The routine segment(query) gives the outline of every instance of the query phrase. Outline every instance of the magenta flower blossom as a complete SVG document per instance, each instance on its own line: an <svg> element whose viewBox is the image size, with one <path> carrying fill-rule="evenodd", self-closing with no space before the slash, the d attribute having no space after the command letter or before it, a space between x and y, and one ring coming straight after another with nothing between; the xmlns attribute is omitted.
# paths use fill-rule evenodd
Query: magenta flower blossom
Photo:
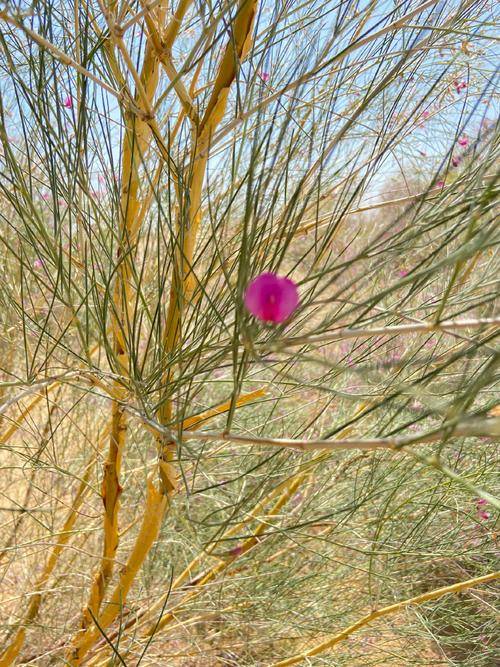
<svg viewBox="0 0 500 667"><path fill-rule="evenodd" d="M427 119L430 115L430 111L428 110L426 110L422 112L421 116L423 119Z"/></svg>
<svg viewBox="0 0 500 667"><path fill-rule="evenodd" d="M41 260L40 258L36 258L33 263L33 267L36 269L41 269L43 266L43 260Z"/></svg>
<svg viewBox="0 0 500 667"><path fill-rule="evenodd" d="M398 276L401 277L406 277L408 275L409 271L405 269L402 269L398 271Z"/></svg>
<svg viewBox="0 0 500 667"><path fill-rule="evenodd" d="M476 505L479 506L483 506L487 504L487 502L486 500L482 498L478 498L477 500L476 498Z"/></svg>
<svg viewBox="0 0 500 667"><path fill-rule="evenodd" d="M299 297L297 287L293 281L285 277L281 277L272 273L262 273L251 281L247 287L244 296L244 302L246 307L250 313L260 320L273 323L281 323L288 319L299 305Z"/></svg>
<svg viewBox="0 0 500 667"><path fill-rule="evenodd" d="M451 161L453 166L454 167L458 167L461 161L461 159L458 155L457 157L453 157Z"/></svg>
<svg viewBox="0 0 500 667"><path fill-rule="evenodd" d="M73 101L72 97L68 95L64 100L63 102L63 106L68 109L72 109L73 107Z"/></svg>
<svg viewBox="0 0 500 667"><path fill-rule="evenodd" d="M436 182L436 186L441 188L444 187L445 183L444 181L440 180Z"/></svg>
<svg viewBox="0 0 500 667"><path fill-rule="evenodd" d="M490 513L486 511L482 510L478 510L478 517L483 520L488 520L490 517Z"/></svg>
<svg viewBox="0 0 500 667"><path fill-rule="evenodd" d="M258 74L261 79L264 83L267 83L269 81L270 77L270 73L263 71L259 71Z"/></svg>
<svg viewBox="0 0 500 667"><path fill-rule="evenodd" d="M457 82L459 81L454 81L454 84L456 92L459 93L467 88L467 84L465 81Z"/></svg>
<svg viewBox="0 0 500 667"><path fill-rule="evenodd" d="M457 142L459 145L463 147L467 147L469 143L469 141L467 137L463 136L464 137L460 137Z"/></svg>

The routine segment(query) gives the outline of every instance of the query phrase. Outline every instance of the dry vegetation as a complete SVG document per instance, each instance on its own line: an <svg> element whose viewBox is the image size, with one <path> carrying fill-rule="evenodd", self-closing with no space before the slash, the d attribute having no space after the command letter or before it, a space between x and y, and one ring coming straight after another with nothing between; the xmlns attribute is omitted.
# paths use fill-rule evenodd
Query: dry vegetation
<svg viewBox="0 0 500 667"><path fill-rule="evenodd" d="M495 606L498 592L498 374L498 136L494 32L495 10L489 2L219 2L44 2L4 4L0 10L0 468L0 665L252 666L278 665L494 667L499 648ZM242 296L249 279L265 270L291 276L298 286L302 303L289 322L275 327L258 322L245 311Z"/></svg>

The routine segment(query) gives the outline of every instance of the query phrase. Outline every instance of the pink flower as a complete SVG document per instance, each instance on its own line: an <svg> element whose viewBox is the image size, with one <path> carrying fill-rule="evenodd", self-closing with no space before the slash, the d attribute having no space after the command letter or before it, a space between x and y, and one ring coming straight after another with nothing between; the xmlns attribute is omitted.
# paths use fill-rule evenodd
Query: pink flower
<svg viewBox="0 0 500 667"><path fill-rule="evenodd" d="M440 180L436 182L436 186L441 188L445 186L445 182L441 180Z"/></svg>
<svg viewBox="0 0 500 667"><path fill-rule="evenodd" d="M465 147L467 147L469 143L469 142L468 138L464 136L465 137L460 137L457 142L460 146Z"/></svg>
<svg viewBox="0 0 500 667"><path fill-rule="evenodd" d="M229 555L234 556L240 556L243 551L243 547L241 546L236 546L229 551Z"/></svg>
<svg viewBox="0 0 500 667"><path fill-rule="evenodd" d="M402 269L398 271L398 276L401 277L406 277L408 275L409 271L405 269Z"/></svg>
<svg viewBox="0 0 500 667"><path fill-rule="evenodd" d="M41 195L43 201L47 202L50 201L50 193L48 193L46 192Z"/></svg>
<svg viewBox="0 0 500 667"><path fill-rule="evenodd" d="M455 89L457 93L459 93L467 88L467 83L464 81L459 82L455 80L454 83Z"/></svg>
<svg viewBox="0 0 500 667"><path fill-rule="evenodd" d="M264 71L260 72L259 70L258 75L264 83L267 83L269 81L270 77L270 73Z"/></svg>
<svg viewBox="0 0 500 667"><path fill-rule="evenodd" d="M259 319L263 321L275 323L281 323L288 319L299 305L299 297L297 287L293 281L285 277L281 277L272 273L262 273L251 281L247 287L244 296L245 305L249 312Z"/></svg>
<svg viewBox="0 0 500 667"><path fill-rule="evenodd" d="M453 166L454 167L458 167L461 161L461 158L458 156L454 157L453 157L451 161Z"/></svg>
<svg viewBox="0 0 500 667"><path fill-rule="evenodd" d="M476 498L476 505L479 506L483 506L487 504L487 502L486 500L482 498L478 498L477 500Z"/></svg>
<svg viewBox="0 0 500 667"><path fill-rule="evenodd" d="M429 110L425 110L421 115L423 119L427 119L430 115L430 111Z"/></svg>
<svg viewBox="0 0 500 667"><path fill-rule="evenodd" d="M73 101L72 97L68 95L64 100L63 102L63 106L66 108L71 109L73 108Z"/></svg>
<svg viewBox="0 0 500 667"><path fill-rule="evenodd" d="M488 520L490 517L490 513L482 510L478 510L478 517L483 520Z"/></svg>
<svg viewBox="0 0 500 667"><path fill-rule="evenodd" d="M40 258L36 258L33 263L33 267L36 269L41 269L43 266L43 260L41 260Z"/></svg>

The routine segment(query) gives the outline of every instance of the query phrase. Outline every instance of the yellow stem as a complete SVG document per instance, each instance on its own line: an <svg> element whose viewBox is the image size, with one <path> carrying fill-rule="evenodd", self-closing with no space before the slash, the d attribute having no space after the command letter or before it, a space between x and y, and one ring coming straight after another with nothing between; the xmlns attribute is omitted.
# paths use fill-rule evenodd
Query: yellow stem
<svg viewBox="0 0 500 667"><path fill-rule="evenodd" d="M113 594L111 602L106 605L101 615L95 613L100 627L104 629L116 618L125 600L133 580L155 539L171 495L175 492L177 485L177 474L172 464L175 454L175 444L162 437L158 439L160 492L149 482L148 500L142 528ZM208 149L203 155L195 159L191 174L187 227L183 236L182 248L174 263L164 347L166 359L173 352L180 338L181 316L184 302L192 293L191 265L201 216L201 195L207 160ZM224 116L230 86L236 75L238 63L246 54L251 44L251 33L257 0L240 0L238 11L233 27L234 33L225 50L210 100L196 137L193 142L193 156L201 145L207 150L213 130ZM118 360L126 360L126 350L124 334L126 321L123 315L127 313L128 301L130 257L128 253L120 267L121 274L115 292L115 309L119 313L114 326ZM126 221L135 217L138 206L137 197L138 181L136 175L124 157L125 167L123 171L130 179L129 187L124 177L122 194L126 196ZM87 627L74 638L71 662L75 665L81 664L81 660L98 638L98 632ZM144 120L133 118L137 124L135 145L140 147L140 138L151 130L158 136L157 123L151 117ZM172 417L171 395L167 394L158 415L162 424L170 424ZM108 522L111 528L106 536L102 563L107 562L106 543L114 544L114 523ZM172 370L169 365L163 377L163 382L167 392L171 392ZM149 39L144 68L149 58L157 65L156 52ZM130 226L125 222L125 239L130 250L133 241L130 237ZM120 290L124 292L125 308L120 301ZM113 474L112 482L116 492L117 476ZM148 93L148 77L145 77L145 89ZM175 40L175 25L172 29ZM125 149L130 150L126 141ZM99 585L99 592L104 589Z"/></svg>
<svg viewBox="0 0 500 667"><path fill-rule="evenodd" d="M141 527L133 548L125 565L121 571L119 579L109 602L105 604L98 620L99 627L104 631L116 619L125 604L129 590L152 545L157 538L161 525L162 520L168 501L168 497L158 491L149 479L146 504ZM100 636L100 631L96 628L90 628L75 637L73 653L69 664L80 664L86 654Z"/></svg>
<svg viewBox="0 0 500 667"><path fill-rule="evenodd" d="M348 637L355 632L379 618L396 612L404 608L416 604L420 604L432 600L437 599L445 595L462 591L487 582L492 581L500 577L500 570L486 575L437 589L428 592L399 602L374 611L365 616L355 623L341 631L333 637L302 653L293 656L287 659L272 664L272 667L284 667L302 662L308 658L319 654L331 648Z"/></svg>
<svg viewBox="0 0 500 667"><path fill-rule="evenodd" d="M186 418L182 424L183 428L187 426L199 425L214 417L227 412L230 408L232 401L228 400L218 406L211 408L196 415ZM253 401L265 395L265 389L259 389L240 396L236 402L238 408ZM154 606L147 609L137 611L131 619L122 627L121 631L126 630L136 623L138 619L145 615L146 611L151 612L159 606L162 606L164 598L156 602ZM113 633L108 636L112 641L117 633ZM179 585L180 580L178 577L174 585ZM236 526L233 531L237 530L239 526ZM144 559L147 554L147 552L143 554ZM283 488L282 484L277 488ZM254 512L258 511L255 508Z"/></svg>
<svg viewBox="0 0 500 667"><path fill-rule="evenodd" d="M230 87L235 78L240 61L246 56L251 44L253 22L256 10L257 0L240 0L233 26L233 34L227 45L219 66L218 72L210 98L202 120L194 133L192 153L195 157L192 165L191 172L187 218L179 227L182 246L177 255L173 270L164 343L165 359L170 356L180 340L182 314L185 304L192 296L194 289L194 276L191 270L198 231L201 220L201 199L210 142L214 130L224 116ZM177 484L176 473L172 463L175 453L175 444L167 439L159 437L157 441L159 456L159 471L160 483L163 493L170 495L175 491ZM170 387L173 377L172 367L168 367L163 377L163 385L166 389L166 395L158 416L161 423L168 424L172 417L171 391Z"/></svg>
<svg viewBox="0 0 500 667"><path fill-rule="evenodd" d="M147 121L127 111L125 117L126 128L122 159L121 213L117 259L118 267L113 296L112 329L114 341L114 349L120 373L127 378L129 371L129 354L128 349L129 325L133 303L132 281L133 271L133 251L139 228L135 223L140 208L139 194L140 182L139 165L151 139L151 131ZM82 629L92 625L92 617L97 617L106 590L113 573L115 557L119 542L118 513L122 488L119 482L128 422L123 403L128 393L120 380L114 381L114 393L118 400L113 402L108 456L104 466L102 493L104 509L103 529L104 533L102 557L100 565L92 583L87 604L82 616ZM158 61L150 42L147 43L140 79L137 83L136 103L148 117L159 79ZM78 653L75 658L78 665Z"/></svg>

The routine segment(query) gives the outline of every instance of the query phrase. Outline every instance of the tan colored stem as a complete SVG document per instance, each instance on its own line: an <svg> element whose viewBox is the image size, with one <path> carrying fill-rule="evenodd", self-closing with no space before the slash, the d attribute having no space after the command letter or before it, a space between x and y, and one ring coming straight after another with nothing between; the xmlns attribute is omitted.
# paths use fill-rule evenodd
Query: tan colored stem
<svg viewBox="0 0 500 667"><path fill-rule="evenodd" d="M214 417L229 411L232 401L228 400L218 406L211 408L196 415L186 418L183 422L183 427L187 425L199 425ZM259 389L243 395L238 398L235 406L240 407L253 401L265 395L265 390ZM126 623L122 630L126 630L136 623L146 612L151 612L153 608L149 608L137 611L132 619ZM179 576L173 586L179 585L182 580L182 575ZM154 606L154 610L163 603L157 601ZM111 633L109 639L114 639L117 633ZM235 526L230 533L236 530L242 526ZM283 482L278 488L283 488ZM184 578L188 577L188 571ZM142 554L145 557L147 553ZM255 508L254 512L258 511ZM262 503L258 506L261 507Z"/></svg>
<svg viewBox="0 0 500 667"><path fill-rule="evenodd" d="M20 415L16 419L6 430L3 434L0 435L0 444L6 444L14 434L18 431L22 424L32 412L34 408L38 405L47 394L55 390L60 385L60 381L57 380L47 385L44 389L44 393L38 394L30 403L26 408L21 409ZM100 346L96 344L90 351L90 356L93 356Z"/></svg>
<svg viewBox="0 0 500 667"><path fill-rule="evenodd" d="M126 129L122 157L121 215L119 234L119 246L117 256L118 266L113 298L112 326L114 350L119 370L127 378L129 371L129 354L128 350L129 326L133 304L132 278L133 274L133 249L139 229L135 223L140 207L139 193L140 183L139 169L142 157L147 149L151 138L151 131L147 122L131 113L125 112ZM106 590L113 573L115 557L119 542L118 516L121 491L120 479L121 463L126 442L127 414L123 406L127 393L121 381L115 380L114 390L118 400L113 402L108 456L104 466L102 497L104 505L104 533L102 559L92 584L87 605L82 614L82 629L87 628L98 614ZM148 117L159 80L158 62L150 43L148 43L136 96L136 102ZM74 655L77 665L79 660L77 651ZM120 39L119 47L126 48Z"/></svg>
<svg viewBox="0 0 500 667"><path fill-rule="evenodd" d="M334 636L312 648L281 661L273 663L272 667L285 667L299 663L328 650L348 637L355 632L379 618L396 612L411 605L419 604L436 599L448 594L457 593L462 591L496 579L500 578L500 570L486 575L437 589L428 592L393 604L372 612Z"/></svg>
<svg viewBox="0 0 500 667"><path fill-rule="evenodd" d="M380 327L356 328L340 328L335 331L328 332L324 334L304 336L292 338L283 341L283 345L288 346L302 345L312 343L325 343L338 340L364 337L381 336L385 335L390 336L397 334L422 333L427 333L439 331L447 332L459 329L496 326L500 324L500 317L492 317L490 318L485 318L457 320L443 320L439 322L423 322L419 323ZM414 278L410 277L405 279L408 283Z"/></svg>
<svg viewBox="0 0 500 667"><path fill-rule="evenodd" d="M103 630L115 619L125 601L131 585L158 533L170 497L177 488L177 474L172 464L175 454L175 444L161 435L158 439L160 491L148 482L148 499L142 527L111 600L100 615L94 614ZM181 315L184 301L192 295L191 266L201 214L201 197L207 159L205 155L195 160L191 173L187 227L184 231L182 249L175 260L174 265L164 345L165 358L174 350L180 338ZM238 63L246 55L251 43L251 33L257 0L240 0L238 11L233 27L234 33L225 50L210 100L193 147L193 155L200 142L208 149L212 132L224 115L230 86L236 75ZM71 664L78 665L99 636L98 630L88 628L74 638ZM115 334L118 346L117 357L125 358L124 322L119 317L126 312L128 281L122 277L116 284L125 292L125 306L118 309L118 321L115 326ZM168 394L173 376L170 366L162 377L167 394L158 415L162 424L170 424L172 417L172 397ZM129 175L130 185L127 194L127 216L137 214L137 198L134 194L138 188L132 168L123 172ZM153 119L142 120L138 117L134 122L144 125L144 135L151 129L158 139L158 127ZM130 261L127 254L119 269L126 272ZM149 56L157 63L156 55L150 41L148 44ZM136 129L136 146L142 134L140 124ZM108 541L113 544L114 535L109 532ZM131 228L125 224L125 238ZM131 239L127 238L129 250L132 246ZM115 309L118 295L115 291Z"/></svg>
<svg viewBox="0 0 500 667"><path fill-rule="evenodd" d="M209 147L213 132L224 116L230 87L236 76L239 64L245 57L251 45L252 30L257 4L257 0L240 0L233 26L233 34L227 45L219 66L218 72L208 104L193 141L192 154L196 156L192 164L187 219L181 222L179 228L179 239L182 239L182 248L178 251L173 271L164 342L165 359L169 357L177 346L181 336L181 323L184 306L191 298L194 290L194 275L191 270L198 231L201 219L201 200ZM176 475L172 463L175 453L175 444L163 436L157 439L159 454L159 470L160 484L164 494L171 495L177 487ZM163 384L166 394L158 416L161 424L168 424L172 417L172 410L170 388L173 378L172 368L168 367L163 377Z"/></svg>
<svg viewBox="0 0 500 667"><path fill-rule="evenodd" d="M119 580L109 602L105 604L98 620L99 627L104 631L113 622L123 609L131 586L151 547L157 538L168 501L168 497L158 491L152 482L148 480L148 490L145 510L141 527L133 548L126 563L120 574ZM93 627L76 636L71 660L71 664L80 664L86 654L100 636L100 631Z"/></svg>
<svg viewBox="0 0 500 667"><path fill-rule="evenodd" d="M202 559L204 554L210 554L222 542L238 534L247 527L250 522L261 514L269 502L281 493L280 497L274 507L268 512L270 516L278 512L291 496L310 475L310 470L321 461L325 460L331 455L327 452L322 452L309 461L302 465L302 470L298 473L280 483L257 504L244 520L225 532L223 536L195 558L173 582L172 591L184 583ZM258 536L265 527L266 523L261 523L260 527L235 551L230 555L230 560L225 560L207 572L197 576L189 585L200 587L223 571L235 560L258 542ZM172 618L166 617L162 621L161 625L157 626L156 622L145 632L147 636L159 630L172 620ZM166 598L164 594L148 611L149 616L163 606ZM350 426L341 430L336 438L351 433L354 427ZM174 608L179 611L179 606L196 594L196 591L191 593L186 597ZM365 409L366 405L362 403L355 412L356 416Z"/></svg>
<svg viewBox="0 0 500 667"><path fill-rule="evenodd" d="M58 382L54 382L47 386L43 393L39 394L31 401L27 407L21 410L20 414L12 424L8 427L4 433L0 435L0 444L4 444L8 442L11 437L17 432L21 425L31 413L36 406L43 400L47 393L51 392L56 389L59 384Z"/></svg>

